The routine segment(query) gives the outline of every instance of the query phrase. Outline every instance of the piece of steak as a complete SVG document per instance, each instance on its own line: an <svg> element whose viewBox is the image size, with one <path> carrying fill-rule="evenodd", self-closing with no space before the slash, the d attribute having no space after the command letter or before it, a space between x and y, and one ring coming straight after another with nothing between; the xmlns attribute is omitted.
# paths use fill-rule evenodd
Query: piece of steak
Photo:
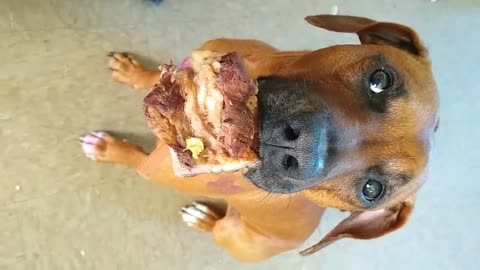
<svg viewBox="0 0 480 270"><path fill-rule="evenodd" d="M224 143L227 151L231 156L235 157L240 156L252 146L256 130L255 122L253 117L253 113L247 106L249 99L257 94L257 87L254 81L252 80L244 66L239 54L235 53L230 53L221 57L220 63L221 67L217 82L218 87L222 91L224 98L224 109L222 119L222 124L219 136L220 140Z"/></svg>
<svg viewBox="0 0 480 270"><path fill-rule="evenodd" d="M252 147L257 131L257 102L256 95L258 90L256 83L249 75L238 53L219 54L205 51L192 54L191 60L192 64L179 69L171 64L160 66L161 77L159 82L145 99L144 104L145 115L150 128L153 132L170 146L175 172L178 176L190 176L205 173L218 173L226 171L235 171L259 162L257 155ZM199 139L204 145L204 151L194 159L191 150L186 148L186 141L189 137Z"/></svg>

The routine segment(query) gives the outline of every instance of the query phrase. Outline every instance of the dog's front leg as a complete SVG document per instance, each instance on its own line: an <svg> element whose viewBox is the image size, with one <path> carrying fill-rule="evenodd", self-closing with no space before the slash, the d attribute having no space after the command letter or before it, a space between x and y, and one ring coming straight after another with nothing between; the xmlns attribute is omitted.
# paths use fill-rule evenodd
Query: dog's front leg
<svg viewBox="0 0 480 270"><path fill-rule="evenodd" d="M249 209L233 208L230 204L226 216L216 222L212 230L213 237L216 243L227 251L238 260L246 262L258 262L279 254L299 247L308 237L316 227L323 212L322 208L311 207L311 211L305 211L305 209L277 207L267 207L267 209L261 209L257 203L256 205L260 212L266 211L262 216L266 218L259 218ZM291 199L299 201L291 203L295 204L301 204L297 197ZM298 215L293 211L301 212L305 215ZM293 217L298 219L291 219Z"/></svg>
<svg viewBox="0 0 480 270"><path fill-rule="evenodd" d="M84 136L80 137L81 146L84 153L90 159L100 162L120 164L128 166L135 169L147 159L148 155L140 146L131 143L124 139L117 138L103 131L94 131Z"/></svg>

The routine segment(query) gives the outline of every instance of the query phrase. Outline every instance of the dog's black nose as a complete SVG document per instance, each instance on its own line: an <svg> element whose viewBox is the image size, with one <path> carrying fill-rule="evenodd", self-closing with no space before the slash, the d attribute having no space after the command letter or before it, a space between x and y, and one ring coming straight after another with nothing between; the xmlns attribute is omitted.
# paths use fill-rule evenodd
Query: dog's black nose
<svg viewBox="0 0 480 270"><path fill-rule="evenodd" d="M301 114L287 119L264 123L262 129L263 133L261 137L261 153L264 168L281 175L297 180L304 180L312 178L322 171L325 165L328 143L326 121L320 116L313 114Z"/></svg>

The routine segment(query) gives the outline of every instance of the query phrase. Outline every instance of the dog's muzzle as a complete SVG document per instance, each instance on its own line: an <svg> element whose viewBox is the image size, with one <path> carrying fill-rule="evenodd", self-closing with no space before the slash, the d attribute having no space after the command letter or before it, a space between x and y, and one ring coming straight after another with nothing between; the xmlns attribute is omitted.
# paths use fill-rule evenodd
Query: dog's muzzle
<svg viewBox="0 0 480 270"><path fill-rule="evenodd" d="M259 120L260 142L259 153L261 161L260 166L247 172L246 177L255 185L269 192L282 193L291 193L305 189L320 183L325 179L324 175L330 162L329 147L331 143L331 128L329 111L319 95L303 80L298 81L294 79L273 77L259 81Z"/></svg>

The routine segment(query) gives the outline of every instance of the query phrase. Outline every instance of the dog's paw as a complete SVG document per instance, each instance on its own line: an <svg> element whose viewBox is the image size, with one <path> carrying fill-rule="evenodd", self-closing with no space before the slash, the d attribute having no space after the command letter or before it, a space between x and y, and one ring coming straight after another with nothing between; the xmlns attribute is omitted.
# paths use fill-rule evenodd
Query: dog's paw
<svg viewBox="0 0 480 270"><path fill-rule="evenodd" d="M108 65L112 73L112 78L120 82L127 84L137 89L147 88L151 87L149 79L149 72L135 59L127 53L121 52L110 52L108 55Z"/></svg>
<svg viewBox="0 0 480 270"><path fill-rule="evenodd" d="M93 160L103 162L126 164L128 165L132 156L135 151L142 151L140 147L129 143L126 139L118 139L107 133L102 131L95 131L89 133L86 135L79 138L81 145L81 147L86 157Z"/></svg>
<svg viewBox="0 0 480 270"><path fill-rule="evenodd" d="M79 138L80 144L81 142L81 147L86 157L92 160L97 160L102 159L104 155L102 154L106 148L107 143L105 139L110 135L104 132L97 132L95 131Z"/></svg>
<svg viewBox="0 0 480 270"><path fill-rule="evenodd" d="M222 217L208 206L197 202L191 203L193 204L182 207L181 211L181 215L183 220L187 226L194 228L198 230L207 232L211 232L217 221Z"/></svg>

